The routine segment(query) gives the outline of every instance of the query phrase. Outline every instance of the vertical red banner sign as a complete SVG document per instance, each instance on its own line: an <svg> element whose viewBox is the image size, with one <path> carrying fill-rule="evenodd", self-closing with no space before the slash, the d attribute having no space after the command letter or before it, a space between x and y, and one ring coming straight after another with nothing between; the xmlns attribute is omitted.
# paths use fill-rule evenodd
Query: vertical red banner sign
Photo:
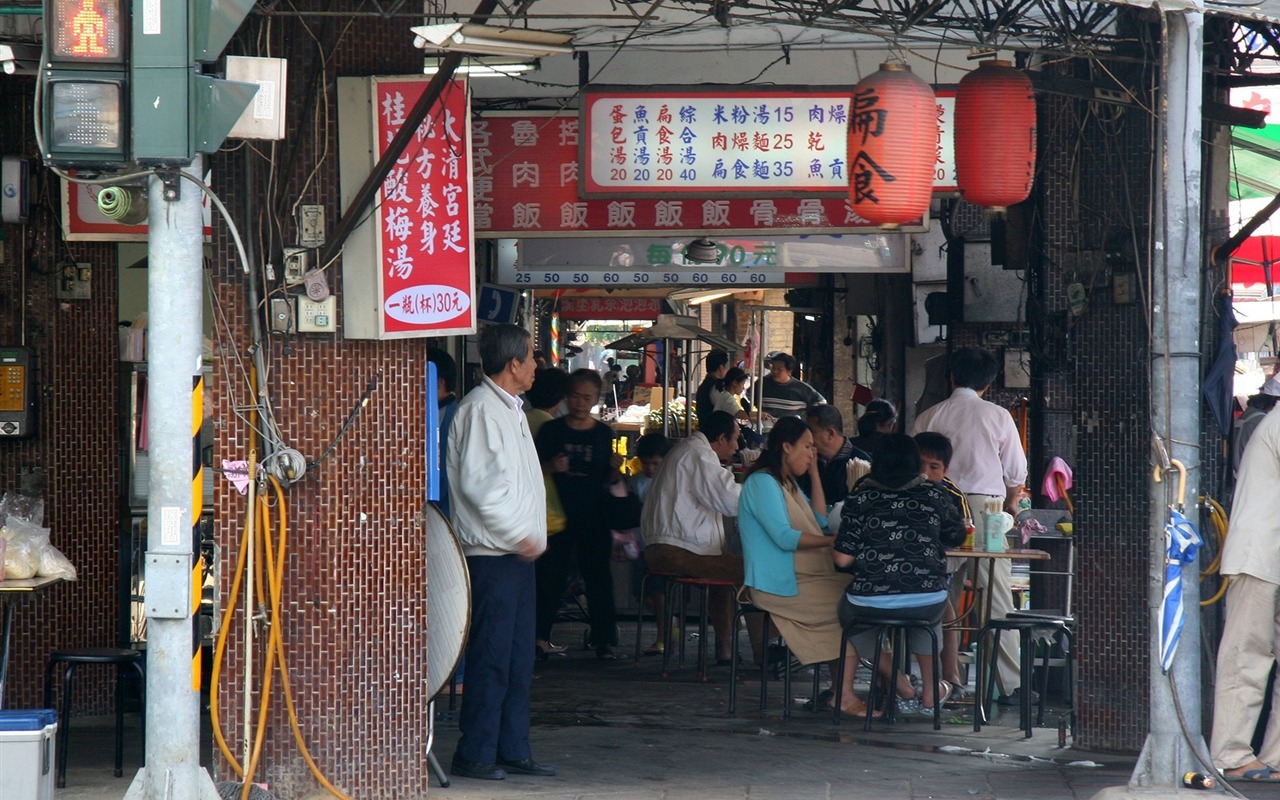
<svg viewBox="0 0 1280 800"><path fill-rule="evenodd" d="M385 336L444 335L473 332L476 325L469 103L465 82L450 82L384 181L375 213L381 290L381 326ZM374 105L377 154L381 158L428 84L427 79L375 79Z"/></svg>

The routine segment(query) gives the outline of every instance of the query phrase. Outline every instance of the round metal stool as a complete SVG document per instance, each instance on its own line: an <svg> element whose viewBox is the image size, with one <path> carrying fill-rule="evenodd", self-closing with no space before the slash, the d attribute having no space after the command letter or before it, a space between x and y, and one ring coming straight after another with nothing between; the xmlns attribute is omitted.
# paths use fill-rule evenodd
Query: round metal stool
<svg viewBox="0 0 1280 800"><path fill-rule="evenodd" d="M77 668L83 664L99 664L114 665L116 669L114 704L116 718L115 733L115 777L122 777L123 755L123 680L126 668L132 670L139 680L145 697L145 676L142 666L143 653L136 649L104 648L89 648L61 649L53 651L46 665L43 698L45 707L52 708L53 673L56 666L63 665L61 705L56 747L56 787L65 787L65 775L68 750L67 746L72 708L72 679ZM143 747L145 752L145 716L144 712Z"/></svg>

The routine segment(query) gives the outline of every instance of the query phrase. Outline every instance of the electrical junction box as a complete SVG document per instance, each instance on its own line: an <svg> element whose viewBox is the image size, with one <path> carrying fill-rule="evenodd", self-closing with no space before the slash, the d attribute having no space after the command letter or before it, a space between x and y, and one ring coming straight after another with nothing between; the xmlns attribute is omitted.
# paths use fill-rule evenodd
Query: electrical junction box
<svg viewBox="0 0 1280 800"><path fill-rule="evenodd" d="M7 223L26 223L29 217L28 180L29 176L29 166L26 160L17 156L4 156L0 161L0 221Z"/></svg>
<svg viewBox="0 0 1280 800"><path fill-rule="evenodd" d="M295 333L294 320L294 298L272 298L270 302L269 329L272 333L285 334Z"/></svg>
<svg viewBox="0 0 1280 800"><path fill-rule="evenodd" d="M252 101L239 118L228 134L228 138L279 140L284 139L285 123L285 95L287 60L275 58L235 56L229 55L226 59L226 78L230 80L256 84L258 89Z"/></svg>
<svg viewBox="0 0 1280 800"><path fill-rule="evenodd" d="M87 300L92 299L91 281L92 275L92 269L90 263L80 262L62 264L59 269L55 289L55 298L62 300Z"/></svg>
<svg viewBox="0 0 1280 800"><path fill-rule="evenodd" d="M303 283L310 261L307 249L298 247L284 247L284 260L283 279L286 286L295 286Z"/></svg>
<svg viewBox="0 0 1280 800"><path fill-rule="evenodd" d="M325 242L325 228L324 205L301 205L299 209L299 244L305 247L322 247Z"/></svg>
<svg viewBox="0 0 1280 800"><path fill-rule="evenodd" d="M298 297L297 331L301 333L336 333L336 296L331 295L318 303L305 297Z"/></svg>

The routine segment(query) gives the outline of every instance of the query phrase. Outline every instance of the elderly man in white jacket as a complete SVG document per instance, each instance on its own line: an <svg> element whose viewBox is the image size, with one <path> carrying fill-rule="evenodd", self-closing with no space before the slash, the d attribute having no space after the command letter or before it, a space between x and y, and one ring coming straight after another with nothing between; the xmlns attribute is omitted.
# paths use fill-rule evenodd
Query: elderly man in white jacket
<svg viewBox="0 0 1280 800"><path fill-rule="evenodd" d="M649 569L687 576L730 580L740 584L743 579L743 561L741 555L725 552L724 516L736 516L740 489L730 471L721 465L737 452L739 432L736 420L726 412L717 411L710 414L699 430L671 449L655 477L644 504L641 522L645 562ZM708 613L715 631L717 662L730 659L734 596L730 589L713 589Z"/></svg>
<svg viewBox="0 0 1280 800"><path fill-rule="evenodd" d="M534 636L535 581L533 561L546 547L546 499L540 464L518 395L532 387L536 365L529 333L515 324L484 327L478 343L485 379L460 402L449 433L446 463L454 527L465 554L471 581L471 624L467 652L467 687L459 717L461 735L452 763L452 775L502 781L508 772L544 776L555 775L554 767L533 761L529 744L530 694L535 647Z"/></svg>

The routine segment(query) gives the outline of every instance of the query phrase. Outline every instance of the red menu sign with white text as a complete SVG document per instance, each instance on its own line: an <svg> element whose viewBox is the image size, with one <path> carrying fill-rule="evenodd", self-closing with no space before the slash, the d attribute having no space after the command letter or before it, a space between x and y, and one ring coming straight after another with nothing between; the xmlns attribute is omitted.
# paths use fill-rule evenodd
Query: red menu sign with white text
<svg viewBox="0 0 1280 800"><path fill-rule="evenodd" d="M707 191L705 198L686 194L664 197L584 198L580 196L579 155L579 118L560 112L487 112L472 119L472 146L475 188L474 207L476 234L485 237L562 237L589 234L608 236L666 235L693 232L752 234L801 234L879 232L879 228L853 213L846 191L835 197L812 194L784 196L762 192L752 197L734 197Z"/></svg>
<svg viewBox="0 0 1280 800"><path fill-rule="evenodd" d="M443 335L475 330L475 293L471 193L469 105L465 82L451 81L383 182L375 213L383 331L386 336ZM427 79L374 78L376 156L381 158L428 84Z"/></svg>

